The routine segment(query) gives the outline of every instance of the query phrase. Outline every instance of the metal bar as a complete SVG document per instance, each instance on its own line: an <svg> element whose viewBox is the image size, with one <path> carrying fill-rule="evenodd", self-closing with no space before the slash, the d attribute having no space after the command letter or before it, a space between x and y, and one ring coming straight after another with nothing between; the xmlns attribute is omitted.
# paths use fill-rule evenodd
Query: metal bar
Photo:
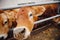
<svg viewBox="0 0 60 40"><path fill-rule="evenodd" d="M25 2L17 1L17 2L14 0L15 1L9 0L4 0L6 1L2 0L0 2L0 9L4 9L3 10L5 9L9 9L18 8L26 6L31 6L40 5L47 4L56 3L60 3L60 1L39 1L41 0L35 1L37 0L33 1L33 0L30 2L29 1Z"/></svg>
<svg viewBox="0 0 60 40"><path fill-rule="evenodd" d="M45 21L50 20L54 18L59 17L60 15L57 15L47 18L34 22L34 24L40 23Z"/></svg>
<svg viewBox="0 0 60 40"><path fill-rule="evenodd" d="M49 23L49 24L36 29L31 32L31 35L35 35L42 31L47 29L47 27L48 29L50 25L51 27L52 23Z"/></svg>

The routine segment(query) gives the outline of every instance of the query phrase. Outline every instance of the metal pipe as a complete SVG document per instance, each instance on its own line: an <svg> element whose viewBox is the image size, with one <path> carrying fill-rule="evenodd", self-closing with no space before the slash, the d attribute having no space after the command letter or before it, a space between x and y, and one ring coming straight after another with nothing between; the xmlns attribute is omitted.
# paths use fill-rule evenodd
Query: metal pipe
<svg viewBox="0 0 60 40"><path fill-rule="evenodd" d="M34 22L34 24L40 23L46 21L47 21L60 16L60 15L57 15L47 18Z"/></svg>

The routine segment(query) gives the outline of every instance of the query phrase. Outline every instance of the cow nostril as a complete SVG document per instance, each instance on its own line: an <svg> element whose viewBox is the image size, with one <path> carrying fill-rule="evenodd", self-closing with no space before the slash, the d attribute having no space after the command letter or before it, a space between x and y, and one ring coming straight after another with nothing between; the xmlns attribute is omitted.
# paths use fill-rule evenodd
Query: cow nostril
<svg viewBox="0 0 60 40"><path fill-rule="evenodd" d="M0 37L3 39L4 39L4 37Z"/></svg>
<svg viewBox="0 0 60 40"><path fill-rule="evenodd" d="M21 32L21 33L25 33L25 27Z"/></svg>
<svg viewBox="0 0 60 40"><path fill-rule="evenodd" d="M3 35L1 38L0 36L0 39L4 39Z"/></svg>

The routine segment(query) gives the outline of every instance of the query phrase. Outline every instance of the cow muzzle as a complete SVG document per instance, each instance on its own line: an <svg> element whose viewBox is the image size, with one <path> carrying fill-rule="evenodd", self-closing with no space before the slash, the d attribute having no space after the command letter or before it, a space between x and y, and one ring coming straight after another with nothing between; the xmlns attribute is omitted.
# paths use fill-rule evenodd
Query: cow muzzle
<svg viewBox="0 0 60 40"><path fill-rule="evenodd" d="M0 34L0 39L6 39L7 38L7 34Z"/></svg>
<svg viewBox="0 0 60 40"><path fill-rule="evenodd" d="M30 32L27 27L22 27L24 26L20 27L17 27L13 29L13 34L14 38L19 39L27 39L30 34Z"/></svg>

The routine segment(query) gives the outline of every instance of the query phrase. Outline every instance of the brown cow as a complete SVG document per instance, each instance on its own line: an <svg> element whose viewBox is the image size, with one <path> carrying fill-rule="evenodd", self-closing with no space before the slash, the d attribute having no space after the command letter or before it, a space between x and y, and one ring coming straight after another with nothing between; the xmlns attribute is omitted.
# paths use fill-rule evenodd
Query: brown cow
<svg viewBox="0 0 60 40"><path fill-rule="evenodd" d="M32 10L28 7L22 7L24 8L20 8L19 12L16 14L16 18L17 26L13 29L14 37L15 39L17 35L18 34L24 30L25 28L25 32L23 32L24 34L24 38L22 39L26 39L30 34L34 26L33 18L32 14Z"/></svg>
<svg viewBox="0 0 60 40"><path fill-rule="evenodd" d="M1 13L0 16L0 38L3 38L1 37L6 38L8 36L8 32L10 27L9 25L11 24L9 23L8 22L7 16L3 13Z"/></svg>

